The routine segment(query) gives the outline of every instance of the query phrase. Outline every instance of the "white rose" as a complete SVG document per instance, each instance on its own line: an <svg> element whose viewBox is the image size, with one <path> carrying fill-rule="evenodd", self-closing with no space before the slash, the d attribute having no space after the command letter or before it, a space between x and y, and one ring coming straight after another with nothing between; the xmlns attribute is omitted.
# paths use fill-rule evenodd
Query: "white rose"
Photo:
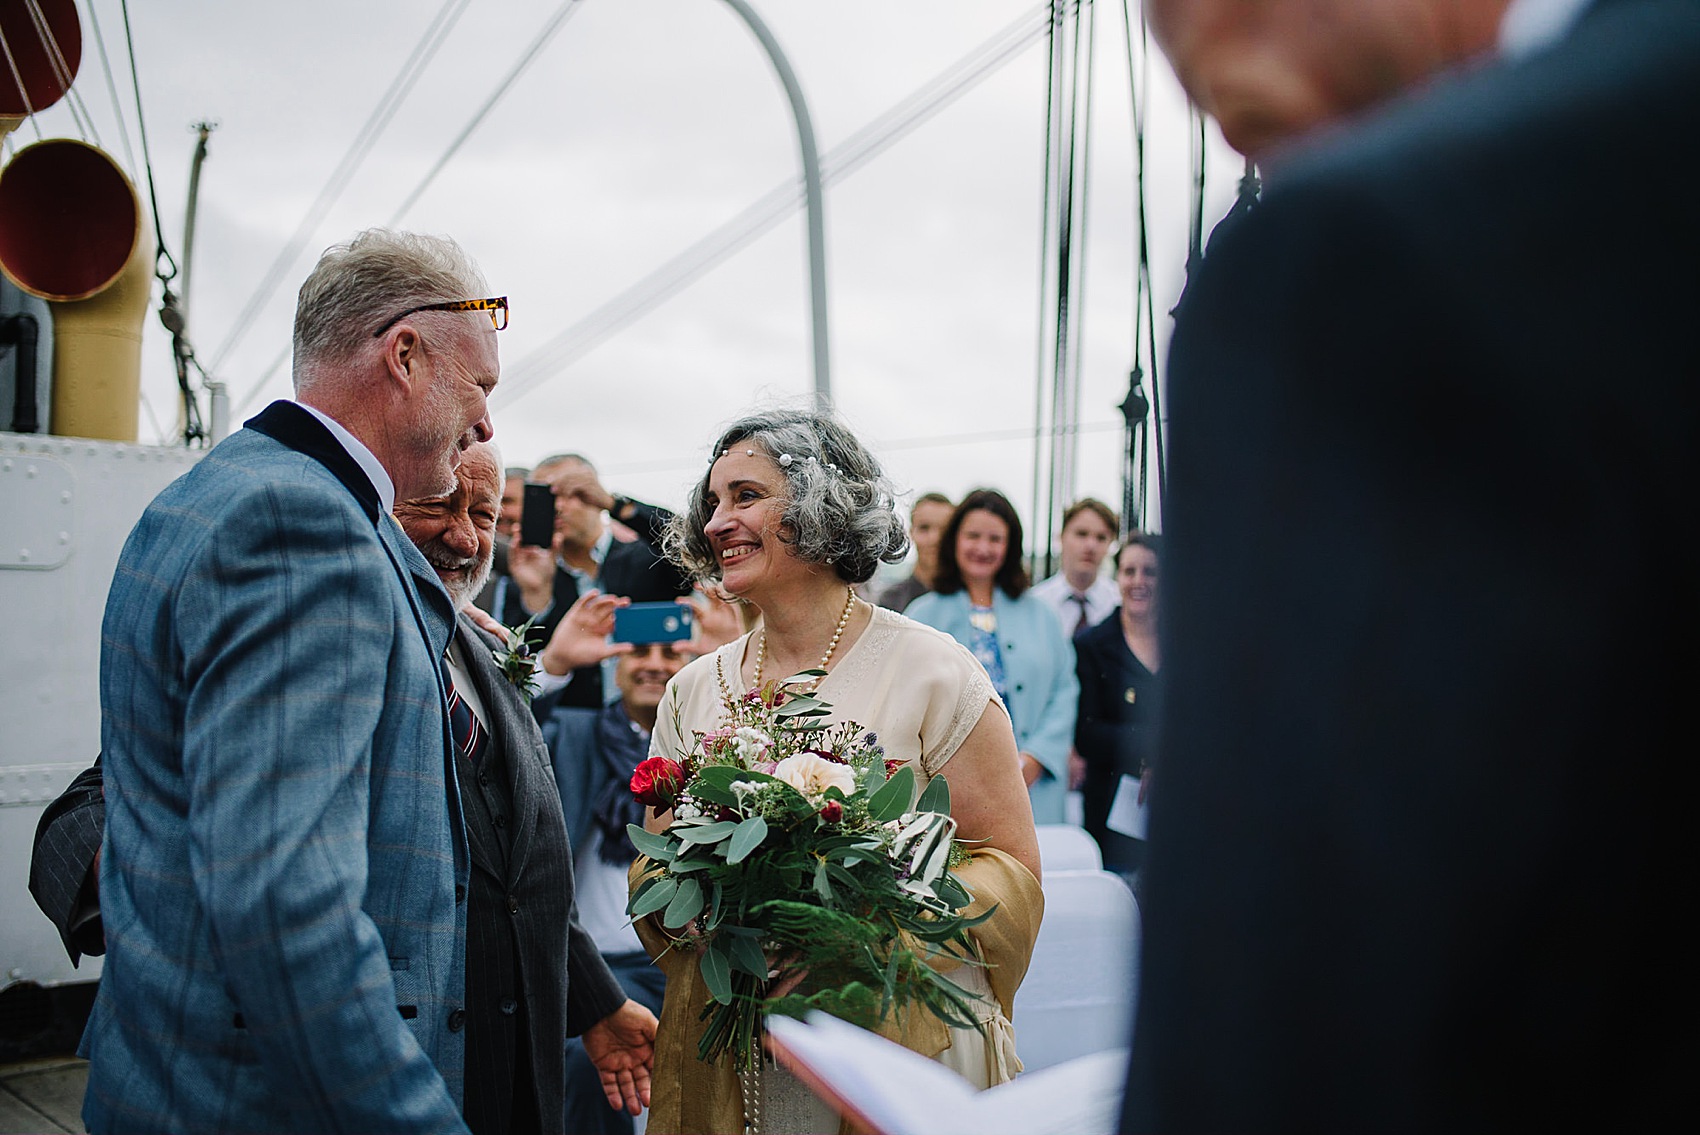
<svg viewBox="0 0 1700 1135"><path fill-rule="evenodd" d="M828 760L813 753L801 753L780 761L774 769L773 775L789 784L811 799L819 798L828 788L837 787L848 797L855 791L855 775L852 768L844 764Z"/></svg>

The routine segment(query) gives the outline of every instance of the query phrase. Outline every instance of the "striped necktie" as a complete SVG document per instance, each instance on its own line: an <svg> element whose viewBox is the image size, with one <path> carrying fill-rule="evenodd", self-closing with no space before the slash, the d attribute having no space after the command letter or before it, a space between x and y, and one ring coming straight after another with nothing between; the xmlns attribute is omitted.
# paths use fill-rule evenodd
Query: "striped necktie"
<svg viewBox="0 0 1700 1135"><path fill-rule="evenodd" d="M1079 618L1073 630L1073 635L1077 635L1090 626L1087 609L1088 599L1085 594L1071 594L1070 598L1079 606Z"/></svg>
<svg viewBox="0 0 1700 1135"><path fill-rule="evenodd" d="M488 742L488 734L470 707L460 696L445 657L443 673L448 695L449 717L456 750L477 768L485 752Z"/></svg>

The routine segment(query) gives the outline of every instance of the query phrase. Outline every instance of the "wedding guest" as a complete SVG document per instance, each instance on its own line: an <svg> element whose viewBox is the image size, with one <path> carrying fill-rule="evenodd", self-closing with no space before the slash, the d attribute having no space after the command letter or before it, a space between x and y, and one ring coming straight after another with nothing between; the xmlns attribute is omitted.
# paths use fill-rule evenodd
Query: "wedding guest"
<svg viewBox="0 0 1700 1135"><path fill-rule="evenodd" d="M667 563L660 549L660 536L672 515L668 510L612 494L601 483L594 467L582 455L564 454L547 457L532 470L533 480L552 484L556 500L555 537L550 549L516 544L510 551L509 580L500 581L492 600L493 613L504 625L517 626L535 616L537 621L531 633L533 645L543 651L564 614L580 596L591 590L640 602L669 601L690 593L690 582ZM547 656L539 676L543 694L554 695L555 703L595 709L605 705L603 668L587 667L565 673Z"/></svg>
<svg viewBox="0 0 1700 1135"><path fill-rule="evenodd" d="M851 587L902 555L906 542L889 483L874 456L833 416L771 410L737 420L717 440L687 509L668 530L668 548L677 563L762 611L758 629L685 667L672 682L658 714L651 753L675 757L724 718L723 698L759 688L767 680L817 667L827 673L811 687L832 706L831 721L853 721L876 732L889 760L906 761L924 780L948 773L952 813L973 857L958 873L976 900L970 911L996 910L971 933L989 967L954 969L950 976L970 990L981 1029L953 1029L924 1011L913 1010L884 1030L913 1049L941 1061L979 1088L1007 1080L1018 1069L1008 1013L1030 956L1041 907L1038 848L1009 720L981 666L953 640L904 616L859 600ZM656 919L643 918L636 929L669 977L659 1037L651 1129L670 1132L743 1131L747 1106L729 1061L705 1064L695 1056L707 994L695 955L681 951ZM837 1117L810 1098L815 1117L799 1130L838 1130ZM792 1081L764 1067L762 1092ZM648 825L658 831L670 817L651 815Z"/></svg>
<svg viewBox="0 0 1700 1135"><path fill-rule="evenodd" d="M915 598L931 589L937 571L939 542L944 528L953 512L953 505L947 496L937 492L927 492L918 497L911 509L909 533L915 556L911 574L881 591L876 600L879 605L892 610L903 611Z"/></svg>
<svg viewBox="0 0 1700 1135"><path fill-rule="evenodd" d="M958 505L941 538L940 566L933 593L917 598L905 612L912 618L944 631L966 646L983 666L1011 717L1019 750L1021 773L1029 788L1034 818L1039 823L1064 823L1069 776L1068 759L1074 736L1078 691L1073 651L1051 608L1032 596L1023 562L1022 525L1013 505L998 490L975 489Z"/></svg>
<svg viewBox="0 0 1700 1135"><path fill-rule="evenodd" d="M1100 574L1100 569L1119 532L1119 517L1109 506L1093 498L1082 498L1065 509L1060 539L1061 571L1032 587L1032 595L1049 605L1068 634L1072 637L1101 622L1111 614L1118 602L1118 589L1114 582Z"/></svg>
<svg viewBox="0 0 1700 1135"><path fill-rule="evenodd" d="M1115 582L1121 602L1109 617L1075 637L1080 695L1075 745L1086 765L1083 786L1083 826L1099 842L1105 867L1132 878L1143 864L1144 839L1108 825L1113 805L1122 830L1134 826L1134 814L1148 797L1161 698L1160 661L1156 616L1160 547L1160 536L1131 532L1117 552Z"/></svg>
<svg viewBox="0 0 1700 1135"><path fill-rule="evenodd" d="M1208 251L1177 314L1169 360L1173 423L1164 569L1165 697L1160 779L1152 795L1142 982L1124 1132L1651 1130L1692 1111L1697 989L1688 899L1696 879L1694 731L1700 564L1690 502L1700 478L1700 385L1695 384L1693 270L1700 244L1696 150L1671 140L1700 138L1700 5L1691 0L1152 0L1144 10L1191 97L1235 146L1269 164L1262 200Z"/></svg>

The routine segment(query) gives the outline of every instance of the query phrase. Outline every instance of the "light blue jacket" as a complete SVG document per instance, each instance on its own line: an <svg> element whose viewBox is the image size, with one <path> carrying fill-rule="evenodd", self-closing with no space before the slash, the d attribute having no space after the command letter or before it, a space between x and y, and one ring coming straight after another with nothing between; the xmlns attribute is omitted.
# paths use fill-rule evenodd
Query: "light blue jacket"
<svg viewBox="0 0 1700 1135"><path fill-rule="evenodd" d="M279 402L217 447L150 505L123 548L105 612L100 673L106 830L99 885L107 948L105 969L83 1046L91 1065L83 1118L92 1132L461 1132L467 857L448 735L441 666L453 613L433 570L379 505L376 491L324 427L293 405Z"/></svg>
<svg viewBox="0 0 1700 1135"><path fill-rule="evenodd" d="M994 591L993 609L998 624L996 633L1008 684L1008 706L1019 750L1037 757L1047 772L1029 789L1036 823L1063 823L1068 777L1067 759L1073 740L1079 690L1073 650L1051 608L1029 594L1012 600L1000 589ZM947 595L932 592L919 596L905 610L904 615L947 633L966 646L971 642L970 605L966 590Z"/></svg>

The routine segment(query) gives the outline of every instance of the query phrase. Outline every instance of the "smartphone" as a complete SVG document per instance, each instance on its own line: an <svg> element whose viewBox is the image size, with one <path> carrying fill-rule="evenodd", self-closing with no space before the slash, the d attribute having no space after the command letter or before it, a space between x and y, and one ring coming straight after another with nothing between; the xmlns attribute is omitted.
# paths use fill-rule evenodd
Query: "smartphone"
<svg viewBox="0 0 1700 1135"><path fill-rule="evenodd" d="M547 547L553 545L556 503L552 485L527 481L524 485L520 529L520 544L525 545Z"/></svg>
<svg viewBox="0 0 1700 1135"><path fill-rule="evenodd" d="M643 644L689 640L693 633L693 611L690 605L672 602L634 603L615 610L611 641Z"/></svg>

